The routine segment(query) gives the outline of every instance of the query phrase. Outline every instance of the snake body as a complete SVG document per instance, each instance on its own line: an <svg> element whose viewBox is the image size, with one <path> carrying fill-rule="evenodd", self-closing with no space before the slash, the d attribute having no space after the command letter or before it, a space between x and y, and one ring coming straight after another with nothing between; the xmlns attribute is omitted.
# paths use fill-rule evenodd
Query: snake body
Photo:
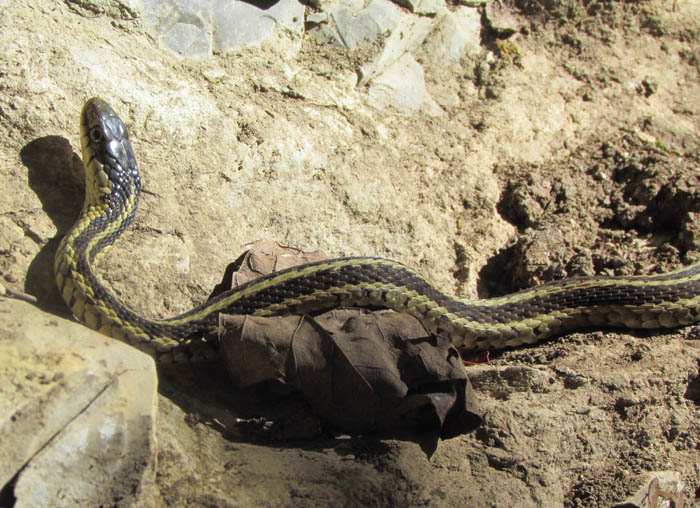
<svg viewBox="0 0 700 508"><path fill-rule="evenodd" d="M56 281L62 296L78 320L105 334L132 344L163 360L175 360L187 350L187 355L209 357L212 348L201 339L217 326L219 312L262 316L319 312L340 306L364 306L383 307L414 315L431 332L451 335L454 344L463 351L481 351L529 344L582 327L668 328L691 324L700 320L700 263L661 275L622 277L578 277L547 283L502 297L470 301L447 295L437 289L412 269L395 261L370 257L350 257L326 260L294 267L258 278L218 296L183 314L167 319L148 319L131 310L97 279L95 270L101 257L131 223L137 208L141 183L136 161L125 125L109 105L100 99L94 98L86 102L81 114L80 135L86 182L86 196L80 217L60 243L55 260Z"/></svg>

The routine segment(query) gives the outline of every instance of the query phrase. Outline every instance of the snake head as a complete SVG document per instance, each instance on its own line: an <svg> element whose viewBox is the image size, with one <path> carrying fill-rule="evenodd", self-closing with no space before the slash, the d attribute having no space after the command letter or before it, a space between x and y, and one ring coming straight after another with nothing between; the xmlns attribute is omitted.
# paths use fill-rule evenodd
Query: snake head
<svg viewBox="0 0 700 508"><path fill-rule="evenodd" d="M81 144L86 176L86 206L106 205L110 211L122 210L125 204L136 200L141 186L137 165L126 126L110 106L104 101L98 98L92 98L85 103L81 115Z"/></svg>

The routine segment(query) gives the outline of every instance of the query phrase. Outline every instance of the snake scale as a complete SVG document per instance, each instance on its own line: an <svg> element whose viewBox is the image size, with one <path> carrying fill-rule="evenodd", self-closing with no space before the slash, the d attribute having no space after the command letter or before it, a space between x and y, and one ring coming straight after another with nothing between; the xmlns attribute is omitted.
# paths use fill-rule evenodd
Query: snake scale
<svg viewBox="0 0 700 508"><path fill-rule="evenodd" d="M700 263L665 274L646 276L616 277L603 276L570 278L544 284L502 297L470 301L446 295L410 268L398 262L374 257L350 257L326 260L293 267L261 277L222 294L180 315L166 319L149 319L133 311L100 282L95 271L101 258L132 221L138 205L141 179L126 127L110 106L100 98L87 100L81 113L80 130L86 189L85 201L79 218L60 243L55 259L56 281L62 296L77 319L93 329L136 346L163 361L206 358L213 354L212 345L203 338L217 326L219 312L263 316L319 312L340 306L362 306L383 307L410 314L419 319L430 332L448 334L461 351L481 351L529 344L583 327L668 328L691 324L700 320Z"/></svg>

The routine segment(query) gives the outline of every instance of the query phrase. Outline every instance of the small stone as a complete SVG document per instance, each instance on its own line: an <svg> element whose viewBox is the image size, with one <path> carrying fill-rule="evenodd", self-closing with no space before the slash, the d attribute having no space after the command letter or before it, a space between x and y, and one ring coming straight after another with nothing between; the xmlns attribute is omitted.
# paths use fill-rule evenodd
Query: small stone
<svg viewBox="0 0 700 508"><path fill-rule="evenodd" d="M681 479L680 473L675 471L658 471L656 472L651 472L641 475L641 486L634 494L621 503L614 504L612 508L654 508L662 506L675 506L680 507L684 505L684 485Z"/></svg>
<svg viewBox="0 0 700 508"><path fill-rule="evenodd" d="M500 37L505 38L509 37L518 31L520 27L520 23L516 19L511 13L511 9L505 7L499 2L487 2L485 10L485 16L489 25Z"/></svg>
<svg viewBox="0 0 700 508"><path fill-rule="evenodd" d="M313 12L306 15L306 23L311 26L318 25L328 22L328 14L325 12Z"/></svg>
<svg viewBox="0 0 700 508"><path fill-rule="evenodd" d="M226 75L225 70L218 68L211 69L203 70L202 74L206 80L212 83L217 83L223 80Z"/></svg>

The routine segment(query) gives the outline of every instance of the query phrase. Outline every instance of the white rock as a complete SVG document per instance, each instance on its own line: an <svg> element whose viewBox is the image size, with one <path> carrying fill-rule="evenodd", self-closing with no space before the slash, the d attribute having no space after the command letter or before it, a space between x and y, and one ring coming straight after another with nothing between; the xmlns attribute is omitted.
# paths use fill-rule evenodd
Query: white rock
<svg viewBox="0 0 700 508"><path fill-rule="evenodd" d="M427 39L424 48L430 56L431 61L439 65L446 65L460 62L463 57L475 56L480 53L481 49L480 41L481 37L481 15L477 9L466 7L459 7L453 12L448 12L442 17L436 29Z"/></svg>
<svg viewBox="0 0 700 508"><path fill-rule="evenodd" d="M654 471L641 474L639 480L641 480L639 489L631 496L621 503L613 505L613 508L655 508L669 506L683 506L685 496L684 493L685 486L680 473L676 471Z"/></svg>
<svg viewBox="0 0 700 508"><path fill-rule="evenodd" d="M520 29L521 24L513 14L511 9L505 7L499 2L487 2L485 5L485 17L491 29L497 33L500 37L509 37Z"/></svg>
<svg viewBox="0 0 700 508"><path fill-rule="evenodd" d="M328 23L328 14L325 12L311 12L306 15L306 23L312 25L319 25L323 23Z"/></svg>
<svg viewBox="0 0 700 508"><path fill-rule="evenodd" d="M376 76L382 73L406 54L418 48L433 29L435 20L431 18L421 17L402 13L400 21L390 32L384 43L381 53L371 62L362 66L360 72L361 76L360 84L366 84Z"/></svg>
<svg viewBox="0 0 700 508"><path fill-rule="evenodd" d="M392 106L406 113L415 113L422 111L432 116L441 115L443 111L428 94L425 85L423 69L410 54L406 54L388 68L380 75L372 80L369 91L370 102L378 108L384 108L388 106Z"/></svg>

